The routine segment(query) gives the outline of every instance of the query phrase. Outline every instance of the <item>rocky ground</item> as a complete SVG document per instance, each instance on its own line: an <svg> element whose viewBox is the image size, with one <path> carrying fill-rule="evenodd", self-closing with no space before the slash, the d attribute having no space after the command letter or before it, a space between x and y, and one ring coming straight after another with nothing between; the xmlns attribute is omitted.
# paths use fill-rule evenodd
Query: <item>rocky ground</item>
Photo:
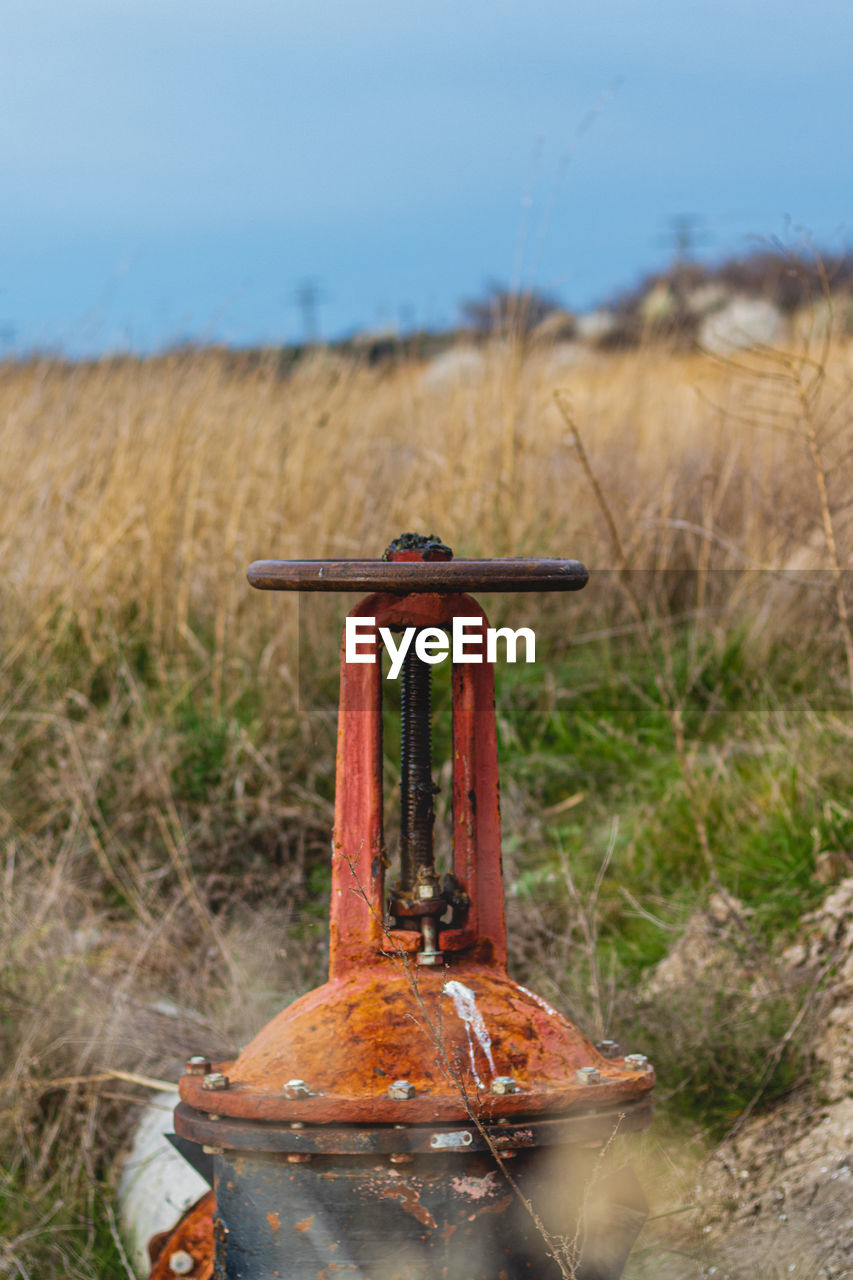
<svg viewBox="0 0 853 1280"><path fill-rule="evenodd" d="M674 1280L715 1276L722 1280L791 1276L819 1280L851 1280L853 1271L853 882L849 876L832 888L819 910L804 918L801 940L781 955L781 973L792 976L813 975L816 1000L819 980L823 1015L815 1045L818 1102L804 1108L802 1097L794 1096L768 1114L749 1118L706 1158L681 1171L657 1204L647 1225L626 1276L633 1280ZM726 904L717 897L706 912L694 918L677 947L660 966L652 982L674 984L689 980L700 968L716 962L731 927Z"/></svg>

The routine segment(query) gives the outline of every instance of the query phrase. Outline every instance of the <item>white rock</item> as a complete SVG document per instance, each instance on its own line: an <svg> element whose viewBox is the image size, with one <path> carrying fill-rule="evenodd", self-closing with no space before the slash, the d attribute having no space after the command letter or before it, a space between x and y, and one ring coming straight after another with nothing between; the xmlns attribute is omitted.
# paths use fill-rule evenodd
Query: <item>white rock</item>
<svg viewBox="0 0 853 1280"><path fill-rule="evenodd" d="M759 345L773 345L782 335L784 322L781 313L772 303L759 299L744 297L735 297L718 311L708 315L702 323L699 334L699 345L708 352L715 355L724 356Z"/></svg>
<svg viewBox="0 0 853 1280"><path fill-rule="evenodd" d="M577 335L582 341L595 342L607 338L614 330L616 321L612 311L605 309L600 309L593 312L578 316L576 322L576 329Z"/></svg>
<svg viewBox="0 0 853 1280"><path fill-rule="evenodd" d="M486 360L482 353L471 345L462 345L450 349L433 358L422 374L421 383L423 389L431 391L440 391L478 382L482 377L486 368Z"/></svg>

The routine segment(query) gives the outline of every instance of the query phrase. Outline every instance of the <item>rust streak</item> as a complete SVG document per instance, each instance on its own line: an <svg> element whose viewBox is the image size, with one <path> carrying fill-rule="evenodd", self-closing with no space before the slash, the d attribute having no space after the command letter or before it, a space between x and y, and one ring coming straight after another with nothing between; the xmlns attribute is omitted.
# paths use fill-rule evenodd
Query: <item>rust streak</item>
<svg viewBox="0 0 853 1280"><path fill-rule="evenodd" d="M399 1201L403 1209L414 1217L423 1225L433 1229L437 1228L437 1224L433 1216L426 1206L419 1202L419 1192L406 1184L383 1190L380 1194L387 1198L395 1199Z"/></svg>
<svg viewBox="0 0 853 1280"><path fill-rule="evenodd" d="M507 1209L512 1203L512 1196L508 1195L499 1201L495 1203L483 1206L468 1216L467 1220L471 1222L475 1220L479 1217L489 1213L500 1213Z"/></svg>

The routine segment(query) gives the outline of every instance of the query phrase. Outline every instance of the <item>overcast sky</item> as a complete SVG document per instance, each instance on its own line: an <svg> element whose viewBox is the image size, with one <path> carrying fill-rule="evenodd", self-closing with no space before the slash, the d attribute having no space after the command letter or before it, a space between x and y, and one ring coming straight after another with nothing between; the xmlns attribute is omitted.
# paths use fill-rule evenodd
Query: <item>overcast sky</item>
<svg viewBox="0 0 853 1280"><path fill-rule="evenodd" d="M299 340L304 326L296 295L301 281L316 281L321 336L392 326L451 324L460 298L478 295L489 278L554 291L572 308L586 308L667 260L671 219L681 213L701 216L703 256L743 251L753 237L811 238L835 251L849 244L853 159L853 8L849 0L526 0L277 0L5 0L0 43L0 172L4 191L0 263L0 343L11 349L52 348L77 354L124 347L154 349L189 337L238 343Z"/></svg>

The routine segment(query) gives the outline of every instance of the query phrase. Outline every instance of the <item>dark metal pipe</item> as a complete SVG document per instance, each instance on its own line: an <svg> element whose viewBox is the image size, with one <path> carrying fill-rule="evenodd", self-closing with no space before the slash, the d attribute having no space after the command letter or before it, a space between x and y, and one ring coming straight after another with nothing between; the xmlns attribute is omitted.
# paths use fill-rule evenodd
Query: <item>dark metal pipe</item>
<svg viewBox="0 0 853 1280"><path fill-rule="evenodd" d="M431 668L416 655L414 640L405 657L401 677L401 889L404 894L414 894L419 871L424 870L434 874L433 836L434 814L431 756Z"/></svg>

